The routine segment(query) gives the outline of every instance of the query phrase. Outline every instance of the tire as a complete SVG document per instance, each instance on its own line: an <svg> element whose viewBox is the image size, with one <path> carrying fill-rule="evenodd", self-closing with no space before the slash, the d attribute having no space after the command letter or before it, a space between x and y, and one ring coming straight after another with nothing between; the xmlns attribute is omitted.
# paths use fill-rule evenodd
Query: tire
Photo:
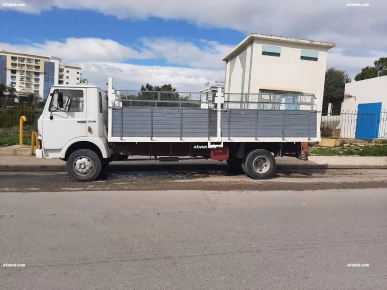
<svg viewBox="0 0 387 290"><path fill-rule="evenodd" d="M226 161L228 165L231 172L235 174L239 174L243 173L242 164L240 160L236 159L229 159Z"/></svg>
<svg viewBox="0 0 387 290"><path fill-rule="evenodd" d="M74 151L69 157L66 164L67 171L71 179L78 182L89 182L95 180L99 175L101 171L102 165L101 159L99 157L94 151L87 149L79 149L81 150Z"/></svg>
<svg viewBox="0 0 387 290"><path fill-rule="evenodd" d="M276 170L276 162L274 156L269 151L261 149L257 149L250 152L247 156L244 162L247 173L252 179L269 179L275 174Z"/></svg>
<svg viewBox="0 0 387 290"><path fill-rule="evenodd" d="M245 175L250 176L246 169L245 164L245 162L243 161L241 161L241 166L243 171Z"/></svg>

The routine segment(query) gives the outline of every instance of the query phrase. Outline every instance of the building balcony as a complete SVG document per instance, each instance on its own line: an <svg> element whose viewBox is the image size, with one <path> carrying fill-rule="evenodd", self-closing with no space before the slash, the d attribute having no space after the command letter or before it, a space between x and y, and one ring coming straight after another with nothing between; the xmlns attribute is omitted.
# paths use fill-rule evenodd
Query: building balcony
<svg viewBox="0 0 387 290"><path fill-rule="evenodd" d="M27 70L33 70L33 66L27 65Z"/></svg>
<svg viewBox="0 0 387 290"><path fill-rule="evenodd" d="M11 82L11 87L16 87L16 82Z"/></svg>
<svg viewBox="0 0 387 290"><path fill-rule="evenodd" d="M35 60L35 64L39 65L40 64L40 60Z"/></svg>
<svg viewBox="0 0 387 290"><path fill-rule="evenodd" d="M40 81L40 79L38 78L34 78L34 82L39 83Z"/></svg>
<svg viewBox="0 0 387 290"><path fill-rule="evenodd" d="M28 76L32 77L33 75L33 73L32 72L28 72L27 71L26 76Z"/></svg>
<svg viewBox="0 0 387 290"><path fill-rule="evenodd" d="M11 70L11 74L16 74L16 70Z"/></svg>
<svg viewBox="0 0 387 290"><path fill-rule="evenodd" d="M20 76L24 76L25 74L25 72L24 71L20 71Z"/></svg>
<svg viewBox="0 0 387 290"><path fill-rule="evenodd" d="M40 66L35 66L35 70L40 70Z"/></svg>
<svg viewBox="0 0 387 290"><path fill-rule="evenodd" d="M19 81L25 81L25 78L24 77L20 77Z"/></svg>
<svg viewBox="0 0 387 290"><path fill-rule="evenodd" d="M63 80L59 80L58 83L59 85L63 85Z"/></svg>
<svg viewBox="0 0 387 290"><path fill-rule="evenodd" d="M13 62L17 62L17 57L11 57L11 61Z"/></svg>
<svg viewBox="0 0 387 290"><path fill-rule="evenodd" d="M16 76L12 76L11 79L11 81L16 81Z"/></svg>
<svg viewBox="0 0 387 290"><path fill-rule="evenodd" d="M17 67L17 65L15 64L11 64L11 68L16 69Z"/></svg>
<svg viewBox="0 0 387 290"><path fill-rule="evenodd" d="M18 62L20 62L24 63L26 59L22 57L19 57L18 60Z"/></svg>
<svg viewBox="0 0 387 290"><path fill-rule="evenodd" d="M33 64L34 63L32 59L27 59L27 64Z"/></svg>

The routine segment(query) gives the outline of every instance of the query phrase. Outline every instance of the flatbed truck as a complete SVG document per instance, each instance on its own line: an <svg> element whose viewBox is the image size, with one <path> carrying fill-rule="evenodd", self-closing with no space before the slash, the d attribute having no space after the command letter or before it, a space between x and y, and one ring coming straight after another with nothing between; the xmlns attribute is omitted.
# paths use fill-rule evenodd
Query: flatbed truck
<svg viewBox="0 0 387 290"><path fill-rule="evenodd" d="M178 160L182 157L199 158L225 161L233 171L243 170L252 179L269 179L276 173L276 156L292 155L296 158L302 158L302 143L320 141L319 117L322 97L314 94L236 94L223 93L219 87L217 93L173 92L158 92L118 90L113 87L113 79L109 77L106 90L90 85L65 86L61 85L52 86L43 111L38 121L38 131L39 147L36 151L36 158L59 159L65 161L68 174L74 181L87 182L95 180L108 166L110 162L127 160L134 156L145 156L162 161Z"/></svg>

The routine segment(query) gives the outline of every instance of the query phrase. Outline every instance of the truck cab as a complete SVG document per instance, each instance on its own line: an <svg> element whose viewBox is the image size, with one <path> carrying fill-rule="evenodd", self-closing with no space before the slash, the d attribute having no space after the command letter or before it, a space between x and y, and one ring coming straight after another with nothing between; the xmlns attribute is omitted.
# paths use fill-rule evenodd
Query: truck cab
<svg viewBox="0 0 387 290"><path fill-rule="evenodd" d="M109 160L111 153L107 141L108 128L107 93L98 87L92 86L76 86L52 86L43 111L38 121L38 138L40 141L40 147L36 152L36 157L49 159L58 158L67 161L71 154L81 148L95 151L101 160ZM94 166L89 163L85 165L78 162L80 167Z"/></svg>

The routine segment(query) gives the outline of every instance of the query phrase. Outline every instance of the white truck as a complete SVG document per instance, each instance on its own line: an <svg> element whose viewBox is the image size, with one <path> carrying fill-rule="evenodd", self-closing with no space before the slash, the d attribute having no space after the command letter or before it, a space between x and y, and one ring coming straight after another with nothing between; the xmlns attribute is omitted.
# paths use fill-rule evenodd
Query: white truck
<svg viewBox="0 0 387 290"><path fill-rule="evenodd" d="M94 181L111 161L128 160L128 156L148 156L161 161L178 160L183 157L225 160L233 170L242 170L253 179L266 179L272 177L276 170L275 156L290 154L298 158L302 155L301 142L320 142L320 131L318 125L319 111L322 101L321 96L302 94L287 95L241 94L225 94L220 88L217 93L148 92L121 90L113 89L113 79L109 78L107 91L94 86L52 86L44 110L38 121L38 131L39 147L36 151L36 158L59 159L66 161L67 174L75 181Z"/></svg>

